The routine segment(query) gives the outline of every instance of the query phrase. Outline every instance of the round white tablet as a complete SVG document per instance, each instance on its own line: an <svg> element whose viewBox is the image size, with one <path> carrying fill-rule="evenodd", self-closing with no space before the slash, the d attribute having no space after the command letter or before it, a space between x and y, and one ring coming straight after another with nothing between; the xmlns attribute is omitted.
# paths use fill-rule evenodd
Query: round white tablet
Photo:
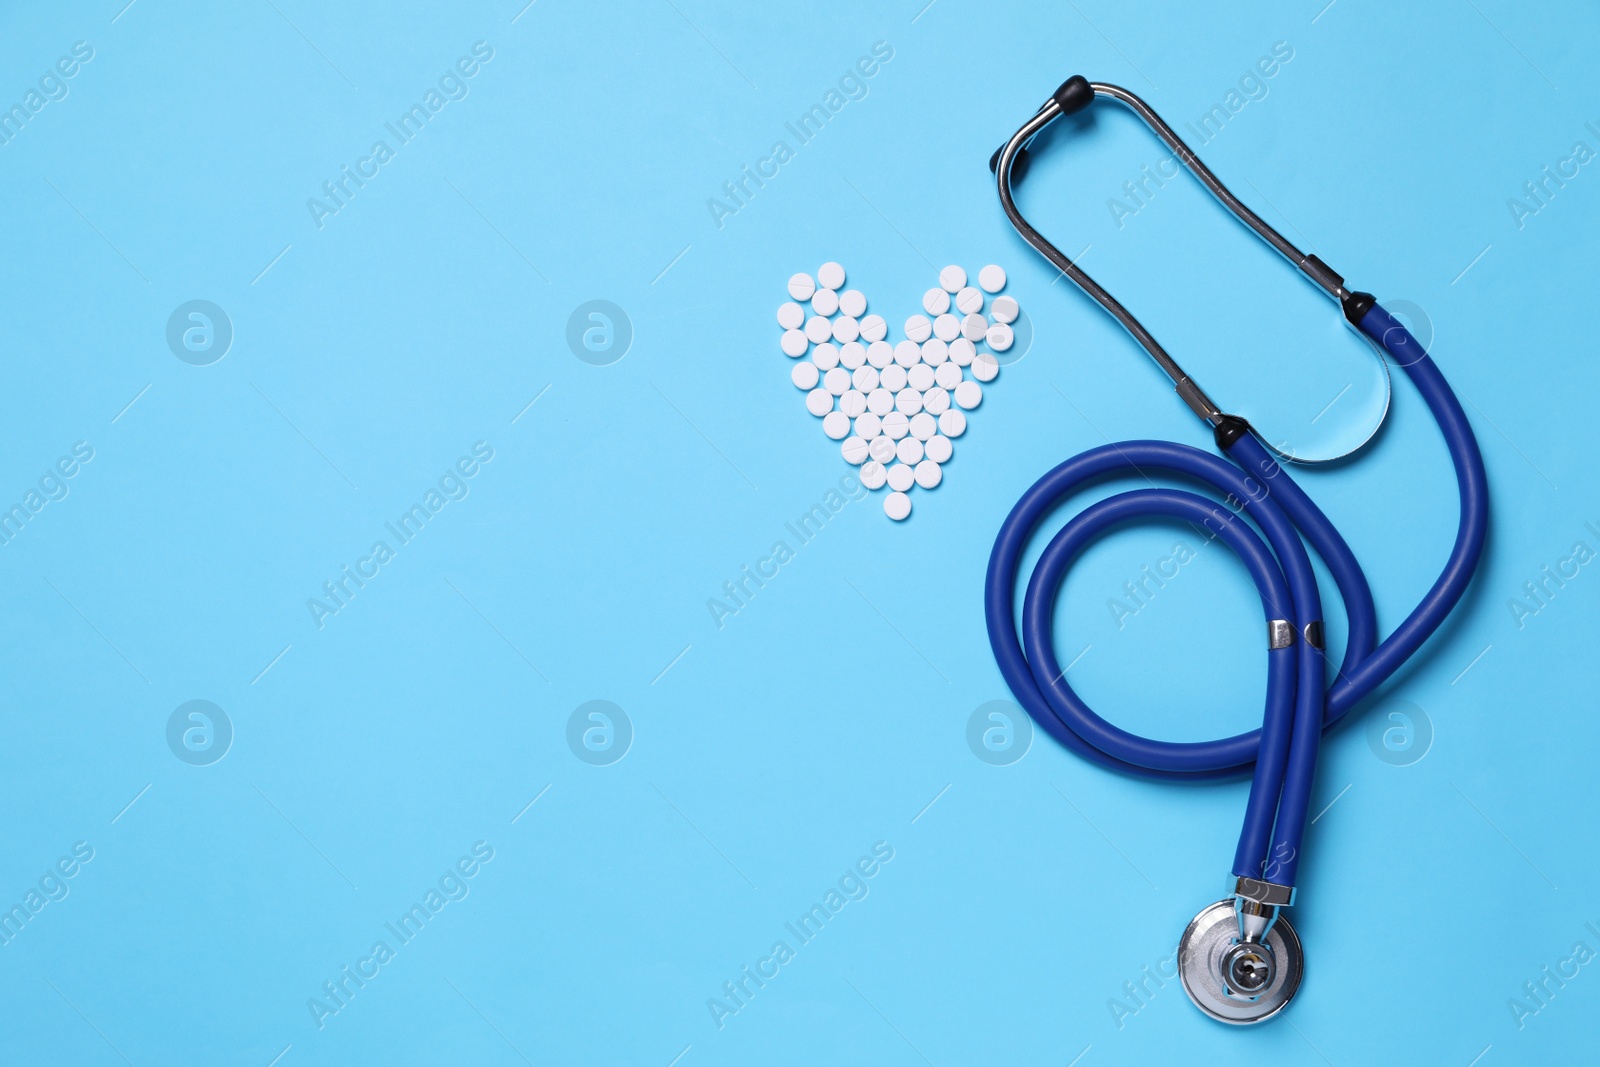
<svg viewBox="0 0 1600 1067"><path fill-rule="evenodd" d="M907 417L914 415L922 410L922 397L920 391L908 386L896 393L896 410Z"/></svg>
<svg viewBox="0 0 1600 1067"><path fill-rule="evenodd" d="M885 320L880 316L874 314L866 316L860 320L861 337L870 343L883 340L887 333L887 325Z"/></svg>
<svg viewBox="0 0 1600 1067"><path fill-rule="evenodd" d="M952 389L959 384L963 377L961 368L951 361L941 365L935 369L935 383L942 389Z"/></svg>
<svg viewBox="0 0 1600 1067"><path fill-rule="evenodd" d="M891 392L896 393L905 388L907 381L906 370L897 363L884 368L880 373L880 385Z"/></svg>
<svg viewBox="0 0 1600 1067"><path fill-rule="evenodd" d="M909 429L908 419L904 414L894 410L882 418L882 431L884 436L892 441L897 441L906 436Z"/></svg>
<svg viewBox="0 0 1600 1067"><path fill-rule="evenodd" d="M864 393L869 393L878 387L879 375L877 370L870 366L864 366L855 369L852 373L852 384L853 388Z"/></svg>
<svg viewBox="0 0 1600 1067"><path fill-rule="evenodd" d="M806 401L807 410L816 416L824 416L833 410L834 398L826 389L818 388L808 393Z"/></svg>
<svg viewBox="0 0 1600 1067"><path fill-rule="evenodd" d="M851 387L851 374L842 368L836 367L823 374L823 387L834 396L840 396Z"/></svg>
<svg viewBox="0 0 1600 1067"><path fill-rule="evenodd" d="M927 460L942 464L948 461L953 453L953 447L951 441L943 435L936 435L928 440L925 444L925 455Z"/></svg>
<svg viewBox="0 0 1600 1067"><path fill-rule="evenodd" d="M791 380L796 387L808 391L816 388L819 378L819 372L815 364L807 361L803 361L793 364L791 372Z"/></svg>
<svg viewBox="0 0 1600 1067"><path fill-rule="evenodd" d="M951 342L949 346L949 356L951 361L959 367L964 367L970 364L976 350L973 342L964 337Z"/></svg>
<svg viewBox="0 0 1600 1067"><path fill-rule="evenodd" d="M949 310L950 302L950 294L941 288L931 288L925 292L922 302L925 311L930 315L939 315Z"/></svg>
<svg viewBox="0 0 1600 1067"><path fill-rule="evenodd" d="M896 457L902 463L913 466L922 461L924 451L923 443L913 436L908 436L897 443L896 449Z"/></svg>
<svg viewBox="0 0 1600 1067"><path fill-rule="evenodd" d="M841 453L846 462L858 466L865 462L869 457L868 443L855 436L845 438L841 446Z"/></svg>
<svg viewBox="0 0 1600 1067"><path fill-rule="evenodd" d="M869 391L867 396L868 412L881 417L893 410L894 400L893 393L887 389L880 386Z"/></svg>
<svg viewBox="0 0 1600 1067"><path fill-rule="evenodd" d="M981 269L978 276L979 285L988 293L997 293L1005 286L1007 278L1006 273L1002 267L991 263Z"/></svg>
<svg viewBox="0 0 1600 1067"><path fill-rule="evenodd" d="M1009 325L1002 323L997 323L989 328L986 334L986 340L990 348L997 352L1004 352L1012 346L1014 338L1013 331Z"/></svg>
<svg viewBox="0 0 1600 1067"><path fill-rule="evenodd" d="M966 419L964 413L957 408L951 408L939 416L940 433L947 438L955 438L960 436L964 433L966 426Z"/></svg>
<svg viewBox="0 0 1600 1067"><path fill-rule="evenodd" d="M925 489L932 489L938 486L942 479L942 471L939 463L928 459L924 459L916 465L915 472L916 484Z"/></svg>
<svg viewBox="0 0 1600 1067"><path fill-rule="evenodd" d="M938 338L947 342L955 340L961 333L961 322L955 315L943 314L936 319L933 325L933 332Z"/></svg>
<svg viewBox="0 0 1600 1067"><path fill-rule="evenodd" d="M839 345L839 363L846 368L853 371L863 366L866 360L866 349L857 341L849 341Z"/></svg>
<svg viewBox="0 0 1600 1067"><path fill-rule="evenodd" d="M979 382L986 383L992 381L998 375L999 365L997 360L993 353L987 352L980 352L974 358L971 369L974 378Z"/></svg>
<svg viewBox="0 0 1600 1067"><path fill-rule="evenodd" d="M911 512L911 500L904 492L896 491L887 495L884 502L884 511L889 518L897 522L905 520Z"/></svg>
<svg viewBox="0 0 1600 1067"><path fill-rule="evenodd" d="M957 265L949 265L942 269L939 276L941 287L949 293L955 293L966 284L967 278L965 270Z"/></svg>
<svg viewBox="0 0 1600 1067"><path fill-rule="evenodd" d="M914 472L912 468L897 462L887 467L887 481L891 489L897 492L903 492L911 487L914 483Z"/></svg>
<svg viewBox="0 0 1600 1067"><path fill-rule="evenodd" d="M805 325L805 335L813 343L820 343L830 340L832 333L832 325L829 319L818 316L812 316Z"/></svg>
<svg viewBox="0 0 1600 1067"><path fill-rule="evenodd" d="M894 358L896 363L903 368L909 368L921 361L921 348L915 341L905 340L898 343L895 347Z"/></svg>
<svg viewBox="0 0 1600 1067"><path fill-rule="evenodd" d="M811 299L811 309L815 314L823 316L831 316L838 310L839 304L838 294L834 290L826 288L821 288L814 293Z"/></svg>
<svg viewBox="0 0 1600 1067"><path fill-rule="evenodd" d="M842 287L845 279L845 271L842 265L837 262L829 261L820 267L817 274L817 280L823 287L836 290Z"/></svg>
<svg viewBox="0 0 1600 1067"><path fill-rule="evenodd" d="M842 316L833 320L833 336L836 341L842 342L854 342L859 336L859 325L856 319L846 316Z"/></svg>
<svg viewBox="0 0 1600 1067"><path fill-rule="evenodd" d="M982 388L977 382L968 380L957 386L953 392L954 402L962 409L970 410L978 406L982 399Z"/></svg>
<svg viewBox="0 0 1600 1067"><path fill-rule="evenodd" d="M935 381L935 373L934 368L924 363L919 363L907 371L908 385L919 392L932 388Z"/></svg>
<svg viewBox="0 0 1600 1067"><path fill-rule="evenodd" d="M989 326L989 322L983 315L974 313L966 316L962 322L962 336L967 340L975 343L983 339Z"/></svg>
<svg viewBox="0 0 1600 1067"><path fill-rule="evenodd" d="M850 420L841 411L832 411L823 417L823 430L828 437L840 441L850 433Z"/></svg>
<svg viewBox="0 0 1600 1067"><path fill-rule="evenodd" d="M964 315L972 314L981 310L984 302L984 295L978 288L968 286L961 289L956 295L954 301L957 310Z"/></svg>
<svg viewBox="0 0 1600 1067"><path fill-rule="evenodd" d="M911 437L921 442L925 442L932 438L936 433L937 426L935 416L923 410L909 419L909 428Z"/></svg>
<svg viewBox="0 0 1600 1067"><path fill-rule="evenodd" d="M867 299L860 290L852 289L839 294L839 309L847 316L858 318L863 314L867 305Z"/></svg>
<svg viewBox="0 0 1600 1067"><path fill-rule="evenodd" d="M864 487L870 490L875 490L882 487L886 480L886 472L881 462L874 460L870 460L863 464L858 477Z"/></svg>
<svg viewBox="0 0 1600 1067"><path fill-rule="evenodd" d="M881 423L877 415L868 412L857 417L854 423L854 429L856 436L869 442L879 436L881 432Z"/></svg>
<svg viewBox="0 0 1600 1067"><path fill-rule="evenodd" d="M924 391L923 396L924 411L933 416L939 416L949 409L951 402L949 393L946 388L940 387Z"/></svg>
<svg viewBox="0 0 1600 1067"><path fill-rule="evenodd" d="M791 301L781 304L777 312L777 320L780 326L786 330L797 329L803 324L805 316L804 310L799 303Z"/></svg>
<svg viewBox="0 0 1600 1067"><path fill-rule="evenodd" d="M817 345L813 350L811 360L820 370L825 371L831 370L839 365L839 350L829 342Z"/></svg>
<svg viewBox="0 0 1600 1067"><path fill-rule="evenodd" d="M933 331L932 323L923 315L913 315L906 320L904 331L908 339L920 343L932 336Z"/></svg>
<svg viewBox="0 0 1600 1067"><path fill-rule="evenodd" d="M788 329L781 337L780 346L785 355L792 357L798 357L805 354L809 346L809 342L805 333L798 329Z"/></svg>
<svg viewBox="0 0 1600 1067"><path fill-rule="evenodd" d="M893 360L893 346L881 339L880 339L870 342L867 349L867 360L871 366L880 370Z"/></svg>
<svg viewBox="0 0 1600 1067"><path fill-rule="evenodd" d="M931 367L943 364L948 359L948 346L946 342L937 338L933 338L923 343L921 347L921 358L923 363Z"/></svg>
<svg viewBox="0 0 1600 1067"><path fill-rule="evenodd" d="M872 459L880 464L886 464L894 460L895 454L895 441L881 434L869 441L869 452Z"/></svg>
<svg viewBox="0 0 1600 1067"><path fill-rule="evenodd" d="M815 291L816 287L814 280L810 275L802 272L792 275L787 284L787 288L790 295L795 301L805 301L810 299Z"/></svg>
<svg viewBox="0 0 1600 1067"><path fill-rule="evenodd" d="M995 299L991 307L991 314L995 321L1008 324L1016 320L1019 313L1019 306L1017 301L1009 296L1003 296Z"/></svg>
<svg viewBox="0 0 1600 1067"><path fill-rule="evenodd" d="M864 393L852 388L841 394L839 401L839 410L848 417L853 419L862 415L866 412L866 398Z"/></svg>

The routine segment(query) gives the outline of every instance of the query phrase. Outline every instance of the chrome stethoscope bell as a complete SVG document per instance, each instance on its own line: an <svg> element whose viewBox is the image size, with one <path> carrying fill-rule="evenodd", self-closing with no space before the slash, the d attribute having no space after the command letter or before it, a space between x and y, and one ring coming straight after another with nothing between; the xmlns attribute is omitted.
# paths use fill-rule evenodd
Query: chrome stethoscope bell
<svg viewBox="0 0 1600 1067"><path fill-rule="evenodd" d="M1211 1018L1233 1025L1247 1025L1263 1021L1283 1010L1296 993L1303 977L1303 950L1294 929L1280 909L1272 908L1265 929L1257 933L1241 907L1248 903L1231 897L1208 906L1190 922L1179 943L1178 966L1183 988L1193 1003Z"/></svg>

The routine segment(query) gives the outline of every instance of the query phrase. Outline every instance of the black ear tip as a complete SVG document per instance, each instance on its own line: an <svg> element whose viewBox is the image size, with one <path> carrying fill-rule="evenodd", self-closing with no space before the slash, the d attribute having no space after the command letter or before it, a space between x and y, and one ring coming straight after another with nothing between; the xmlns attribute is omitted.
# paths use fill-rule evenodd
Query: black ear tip
<svg viewBox="0 0 1600 1067"><path fill-rule="evenodd" d="M1030 156L1025 146L1019 149L1013 161L1010 175L1012 182L1021 182L1028 169ZM989 168L992 174L996 173L1000 157L1004 150L1004 146L1000 147L991 156L989 162Z"/></svg>
<svg viewBox="0 0 1600 1067"><path fill-rule="evenodd" d="M1003 145L1001 148L997 148L991 156L988 163L988 167L992 174L997 172L999 158L1003 150Z"/></svg>
<svg viewBox="0 0 1600 1067"><path fill-rule="evenodd" d="M1073 114L1086 108L1093 102L1095 95L1092 85L1082 75L1074 75L1061 84L1055 92L1053 98L1063 115Z"/></svg>

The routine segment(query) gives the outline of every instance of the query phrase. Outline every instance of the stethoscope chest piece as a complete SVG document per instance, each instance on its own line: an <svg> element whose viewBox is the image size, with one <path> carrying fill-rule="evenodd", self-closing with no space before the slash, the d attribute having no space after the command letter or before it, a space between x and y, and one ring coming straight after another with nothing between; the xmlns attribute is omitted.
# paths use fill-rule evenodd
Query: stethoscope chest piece
<svg viewBox="0 0 1600 1067"><path fill-rule="evenodd" d="M1246 939L1234 897L1209 905L1190 922L1180 941L1178 957L1179 974L1185 991L1193 1003L1210 1017L1227 1024L1246 1025L1263 1021L1281 1011L1298 991L1303 974L1303 951L1297 935L1281 910L1264 932Z"/></svg>

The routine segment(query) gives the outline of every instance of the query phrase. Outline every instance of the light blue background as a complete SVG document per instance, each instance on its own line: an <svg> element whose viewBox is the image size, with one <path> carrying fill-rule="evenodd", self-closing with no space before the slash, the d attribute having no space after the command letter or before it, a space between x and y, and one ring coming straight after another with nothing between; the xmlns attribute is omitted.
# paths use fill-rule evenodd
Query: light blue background
<svg viewBox="0 0 1600 1067"><path fill-rule="evenodd" d="M1077 1064L1228 1061L1497 1064L1592 1060L1600 1014L1600 963L1587 966L1520 1028L1507 1002L1600 926L1594 565L1519 625L1507 602L1600 527L1595 461L1594 252L1600 185L1591 163L1520 229L1506 201L1594 132L1598 17L1583 4L1493 0L991 5L965 1L720 6L699 0L343 4L109 1L23 6L0 14L0 102L10 105L80 39L95 56L0 153L7 222L0 266L0 497L9 508L78 440L95 456L0 553L6 741L0 761L0 901L14 904L78 840L95 856L0 954L0 1060L19 1063ZM1309 951L1305 988L1280 1022L1244 1032L1209 1023L1170 981L1120 1021L1108 1001L1166 956L1191 915L1222 894L1246 784L1169 788L1102 774L1040 740L1012 767L980 763L964 741L973 708L1006 695L982 630L981 583L991 539L1014 498L1050 465L1112 437L1206 438L1132 342L1009 231L984 161L1068 73L1125 84L1177 122L1202 115L1281 40L1294 56L1201 154L1252 205L1361 288L1426 309L1438 358L1479 431L1494 496L1494 530L1472 594L1416 663L1325 745L1296 923ZM834 258L895 325L944 263L1005 265L1037 336L989 390L940 486L895 525L875 497L851 503L721 630L705 605L849 471L787 381L773 316L788 275ZM1105 201L1160 152L1131 118L1104 106L1022 186L1025 205L1141 316L1219 401L1264 426L1304 419L1371 366L1326 302L1184 179L1116 227ZM1075 568L1061 602L1061 653L1090 702L1129 728L1192 739L1245 729L1260 712L1260 622L1239 566L1208 548L1119 631L1104 602L1189 533L1153 527L1116 535ZM1365 564L1389 627L1432 582L1454 532L1454 489L1436 430L1403 381L1387 429L1360 462L1302 475ZM479 440L495 458L320 631L305 605ZM322 229L305 205L479 40L494 59ZM895 850L868 887L720 1030L707 1005L879 840ZM706 205L879 40L894 57L797 157L719 229ZM479 840L495 858L321 1030L307 1004ZM622 361L595 368L567 349L567 315L593 297L622 305L636 334ZM237 734L221 762L193 768L166 747L167 717L192 698L223 706ZM172 309L197 297L223 306L236 334L220 363L190 367L164 341ZM637 733L624 760L595 768L567 748L567 717L592 698L620 704ZM1377 759L1365 728L1402 699L1431 720L1432 750L1408 767Z"/></svg>

